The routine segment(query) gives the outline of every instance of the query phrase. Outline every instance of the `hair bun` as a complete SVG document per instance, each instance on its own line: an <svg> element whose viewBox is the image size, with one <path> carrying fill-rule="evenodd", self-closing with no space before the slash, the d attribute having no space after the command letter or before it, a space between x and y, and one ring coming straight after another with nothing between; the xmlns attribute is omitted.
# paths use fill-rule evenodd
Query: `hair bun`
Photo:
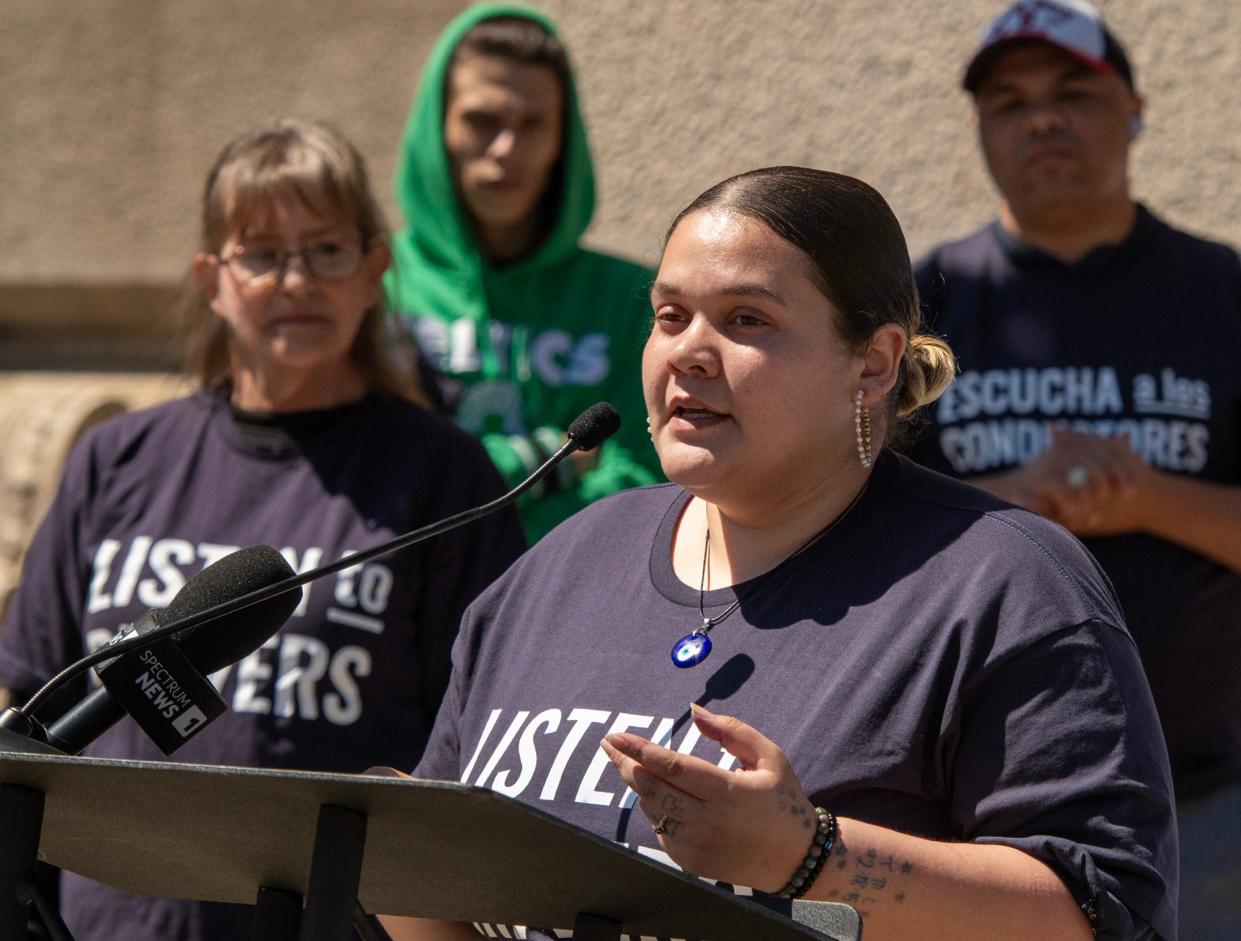
<svg viewBox="0 0 1241 941"><path fill-rule="evenodd" d="M905 381L895 408L898 418L905 418L918 409L936 400L952 382L957 372L956 358L946 341L928 334L916 334L910 338L905 355Z"/></svg>

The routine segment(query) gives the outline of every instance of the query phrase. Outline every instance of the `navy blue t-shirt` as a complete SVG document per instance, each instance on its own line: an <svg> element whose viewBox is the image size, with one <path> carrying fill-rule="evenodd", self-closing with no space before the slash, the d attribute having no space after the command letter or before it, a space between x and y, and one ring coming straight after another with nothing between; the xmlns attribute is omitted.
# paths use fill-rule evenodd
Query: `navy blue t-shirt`
<svg viewBox="0 0 1241 941"><path fill-rule="evenodd" d="M266 542L281 550L295 570L303 571L487 501L504 492L498 475L475 438L405 402L374 395L358 403L288 421L267 431L236 421L224 396L203 393L118 418L92 429L70 456L60 490L26 557L22 581L0 633L0 684L25 694L151 608L164 608L189 577L237 547ZM508 510L435 539L308 584L291 619L258 651L213 676L230 710L167 759L133 722L123 720L88 748L86 754L110 757L353 772L375 765L411 766L421 753L449 676L451 646L465 606L520 553L524 541L515 511ZM249 936L248 908L129 897L66 872L63 895L65 917L77 939L202 940Z"/></svg>
<svg viewBox="0 0 1241 941"><path fill-rule="evenodd" d="M697 588L681 583L671 566L672 535L689 496L671 484L616 495L584 510L539 542L469 608L454 650L453 679L416 776L488 787L649 855L661 855L654 833L598 744L606 733L629 730L727 768L733 758L699 734L688 715L691 701L748 722L784 749L812 801L835 812L927 838L1012 844L1051 865L1080 903L1094 905L1102 939L1138 939L1148 923L1161 938L1174 938L1176 851L1167 760L1148 686L1107 582L1080 544L1056 525L885 451L861 500L827 535L762 578L705 594L706 613L718 613L739 596L740 607L713 630L711 657L695 668L677 669L669 657L675 640L700 624ZM838 898L865 912L879 892L896 892L898 880L875 870ZM849 859L859 875L900 860Z"/></svg>
<svg viewBox="0 0 1241 941"><path fill-rule="evenodd" d="M1136 452L1156 469L1235 486L1241 484L1241 265L1235 250L1178 232L1140 206L1134 231L1121 245L1099 248L1073 265L1017 243L996 222L963 240L937 248L915 267L931 329L947 338L962 370L953 386L928 410L931 421L912 452L925 465L964 478L1003 471L1029 462L1047 447L1053 424L1102 435L1125 434ZM1136 533L1085 541L1116 587L1128 626L1142 654L1166 736L1178 797L1198 796L1241 781L1241 574L1186 548L1149 535Z"/></svg>

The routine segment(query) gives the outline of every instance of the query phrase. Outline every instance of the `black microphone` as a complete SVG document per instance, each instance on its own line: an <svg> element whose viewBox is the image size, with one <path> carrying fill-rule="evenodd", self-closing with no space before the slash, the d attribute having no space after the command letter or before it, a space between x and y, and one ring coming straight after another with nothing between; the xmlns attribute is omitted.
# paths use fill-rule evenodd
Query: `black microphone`
<svg viewBox="0 0 1241 941"><path fill-rule="evenodd" d="M206 675L240 660L262 645L291 615L299 600L292 592L271 597L209 627L204 625L177 630L177 624L241 595L281 581L295 573L282 555L270 546L260 545L238 550L212 564L190 578L164 611L149 612L91 656L113 654L99 671L102 677L115 667L142 671L141 657L150 658L151 645L170 632L175 646L196 673ZM77 754L129 711L106 687L96 689L49 726L45 733L47 743L67 754ZM32 724L33 707L29 702L21 711ZM158 632L163 628L171 629L162 635ZM187 733L173 739L188 738Z"/></svg>
<svg viewBox="0 0 1241 941"><path fill-rule="evenodd" d="M601 401L587 409L571 422L566 432L566 437L578 444L574 450L590 451L594 449L619 429L621 422L620 416L610 404Z"/></svg>
<svg viewBox="0 0 1241 941"><path fill-rule="evenodd" d="M262 605L316 579L363 563L379 556L426 540L485 516L512 503L536 484L571 453L595 448L620 428L621 418L610 404L601 402L588 408L570 423L565 444L527 478L503 496L481 506L461 512L383 543L298 575L286 568L288 576L241 594L221 591L202 599L203 603L216 602L207 607L170 621L165 614L163 625L143 636L123 639L110 648L103 648L58 673L20 709L9 709L0 715L0 728L19 728L48 696L75 675L106 659L143 648L170 633L186 633L216 619L232 615L253 605ZM209 668L209 672L243 657L274 633L274 628L248 649L234 658ZM268 547L251 547L272 552Z"/></svg>

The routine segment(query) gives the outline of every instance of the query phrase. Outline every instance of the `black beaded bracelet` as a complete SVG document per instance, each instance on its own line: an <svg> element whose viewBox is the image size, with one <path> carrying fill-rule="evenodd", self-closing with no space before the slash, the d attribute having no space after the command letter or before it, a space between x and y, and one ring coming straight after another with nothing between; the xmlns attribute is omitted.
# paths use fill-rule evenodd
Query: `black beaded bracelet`
<svg viewBox="0 0 1241 941"><path fill-rule="evenodd" d="M786 885L775 895L779 899L798 899L809 890L819 873L826 865L836 838L837 824L835 816L821 807L815 807L817 822L815 834L806 855L798 869Z"/></svg>

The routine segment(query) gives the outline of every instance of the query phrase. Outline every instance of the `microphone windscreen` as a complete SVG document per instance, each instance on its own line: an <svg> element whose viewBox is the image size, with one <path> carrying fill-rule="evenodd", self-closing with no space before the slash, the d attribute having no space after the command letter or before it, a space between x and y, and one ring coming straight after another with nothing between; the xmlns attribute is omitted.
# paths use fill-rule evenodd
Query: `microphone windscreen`
<svg viewBox="0 0 1241 941"><path fill-rule="evenodd" d="M182 653L203 673L210 673L237 662L263 644L291 615L301 599L301 590L293 589L230 614L176 634L175 639ZM288 563L276 549L264 544L240 549L206 567L187 582L164 611L156 614L161 626L199 613L295 575Z"/></svg>
<svg viewBox="0 0 1241 941"><path fill-rule="evenodd" d="M620 416L612 406L604 401L593 405L580 414L569 426L566 433L567 437L577 442L579 450L588 451L594 449L619 429L621 422Z"/></svg>

